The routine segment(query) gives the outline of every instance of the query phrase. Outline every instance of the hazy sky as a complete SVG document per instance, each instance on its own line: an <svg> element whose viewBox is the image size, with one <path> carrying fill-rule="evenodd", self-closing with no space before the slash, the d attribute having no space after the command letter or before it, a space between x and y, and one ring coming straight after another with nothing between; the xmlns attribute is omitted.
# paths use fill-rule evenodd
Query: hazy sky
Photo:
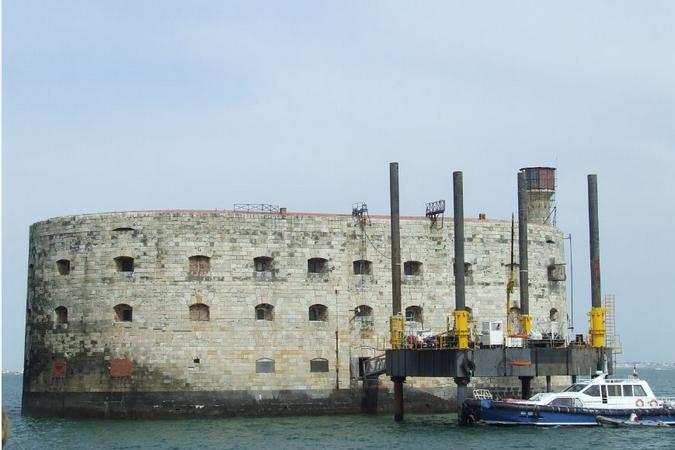
<svg viewBox="0 0 675 450"><path fill-rule="evenodd" d="M465 213L470 217L508 218L516 208L516 172L521 166L548 165L558 167L558 226L573 237L576 331L585 333L590 306L586 174L598 173L603 293L616 293L618 330L624 345L624 360L675 360L675 196L675 1L608 2L338 1L60 1L4 0L3 5L2 298L2 364L5 369L22 368L29 224L49 217L92 212L148 209L230 209L235 202L274 203L295 211L349 213L353 202L366 201L372 213L388 214L388 162L400 162L401 213L423 216L425 202L443 198L451 202L451 171L464 170Z"/></svg>

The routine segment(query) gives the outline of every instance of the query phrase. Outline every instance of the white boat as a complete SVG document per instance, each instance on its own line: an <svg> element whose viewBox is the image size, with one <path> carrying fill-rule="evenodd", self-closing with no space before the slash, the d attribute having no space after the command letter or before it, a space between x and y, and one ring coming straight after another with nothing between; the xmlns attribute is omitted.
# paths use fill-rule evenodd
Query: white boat
<svg viewBox="0 0 675 450"><path fill-rule="evenodd" d="M597 417L601 416L622 421L630 420L631 414L636 414L643 421L661 422L666 425L675 425L675 404L658 399L647 382L640 379L635 372L631 379L612 379L601 373L591 379L573 384L561 392L555 393L539 393L527 400L517 400L513 399L495 400L483 390L474 393L474 398L465 401L460 414L460 423L470 425L477 422L489 424L518 424L551 426L566 425L598 425Z"/></svg>

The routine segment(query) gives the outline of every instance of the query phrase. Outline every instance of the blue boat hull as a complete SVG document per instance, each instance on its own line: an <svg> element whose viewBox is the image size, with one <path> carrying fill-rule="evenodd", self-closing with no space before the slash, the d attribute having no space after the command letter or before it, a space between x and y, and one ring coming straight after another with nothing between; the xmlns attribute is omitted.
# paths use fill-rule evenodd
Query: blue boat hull
<svg viewBox="0 0 675 450"><path fill-rule="evenodd" d="M675 425L675 408L655 408L631 410L627 409L613 410L601 409L531 405L488 400L468 400L464 402L460 416L460 423L464 425L471 425L478 423L508 425L561 426L565 425L580 426L597 426L596 416L601 415L623 420L627 420L632 413L636 413L642 420L660 421L668 425Z"/></svg>

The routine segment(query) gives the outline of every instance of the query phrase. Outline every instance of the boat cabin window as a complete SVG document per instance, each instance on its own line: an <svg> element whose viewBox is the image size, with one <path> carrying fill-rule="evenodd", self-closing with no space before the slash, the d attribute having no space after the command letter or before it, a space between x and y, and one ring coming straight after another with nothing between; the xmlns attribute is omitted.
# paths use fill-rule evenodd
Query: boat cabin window
<svg viewBox="0 0 675 450"><path fill-rule="evenodd" d="M623 385L623 396L630 397L634 396L633 395L632 386L630 385Z"/></svg>
<svg viewBox="0 0 675 450"><path fill-rule="evenodd" d="M608 396L613 397L618 397L622 396L621 389L621 385L609 385L607 386L608 392Z"/></svg>
<svg viewBox="0 0 675 450"><path fill-rule="evenodd" d="M593 385L584 391L584 394L595 397L600 397L600 389L599 385Z"/></svg>
<svg viewBox="0 0 675 450"><path fill-rule="evenodd" d="M634 396L639 397L643 397L647 395L642 386L636 385L633 386L634 392Z"/></svg>
<svg viewBox="0 0 675 450"><path fill-rule="evenodd" d="M579 392L584 389L587 385L585 384L573 384L565 389L563 392Z"/></svg>
<svg viewBox="0 0 675 450"><path fill-rule="evenodd" d="M575 405L574 398L556 398L550 402L549 401L549 405L554 406L559 406L574 407Z"/></svg>

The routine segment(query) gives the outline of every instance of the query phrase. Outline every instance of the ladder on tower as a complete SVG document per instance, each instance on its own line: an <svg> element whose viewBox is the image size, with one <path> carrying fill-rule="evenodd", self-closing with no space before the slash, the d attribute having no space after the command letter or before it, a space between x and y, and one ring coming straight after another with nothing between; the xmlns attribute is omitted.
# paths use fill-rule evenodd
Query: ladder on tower
<svg viewBox="0 0 675 450"><path fill-rule="evenodd" d="M606 312L605 320L606 334L606 347L609 348L612 353L612 368L614 373L616 368L617 356L622 353L622 349L619 337L616 331L616 321L615 294L606 294L604 298L604 305Z"/></svg>

